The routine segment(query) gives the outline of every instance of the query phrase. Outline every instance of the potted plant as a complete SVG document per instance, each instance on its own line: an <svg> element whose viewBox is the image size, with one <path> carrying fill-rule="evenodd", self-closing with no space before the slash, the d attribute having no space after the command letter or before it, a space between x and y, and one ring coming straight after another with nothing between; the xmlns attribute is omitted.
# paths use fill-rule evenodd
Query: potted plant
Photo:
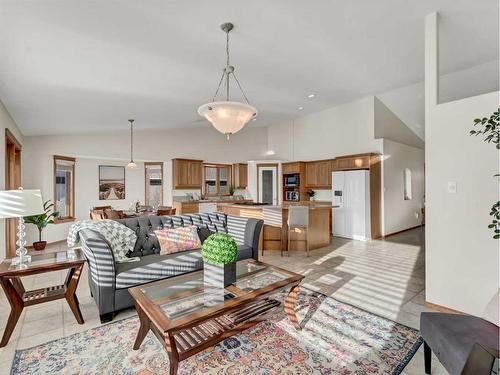
<svg viewBox="0 0 500 375"><path fill-rule="evenodd" d="M229 189L229 193L231 197L232 198L233 198L235 191L236 190L234 185L230 185Z"/></svg>
<svg viewBox="0 0 500 375"><path fill-rule="evenodd" d="M53 224L55 219L59 216L59 212L53 210L54 204L49 200L43 203L44 213L37 215L29 216L24 218L25 223L33 224L37 226L39 233L39 241L33 242L33 246L35 250L44 250L46 246L47 242L42 240L42 232L45 227L49 224Z"/></svg>
<svg viewBox="0 0 500 375"><path fill-rule="evenodd" d="M221 289L235 282L236 280L236 271L237 245L235 241L230 235L223 233L214 233L207 238L203 243L201 253L204 264L204 284Z"/></svg>
<svg viewBox="0 0 500 375"><path fill-rule="evenodd" d="M308 197L309 195L310 201L314 201L314 197L316 193L314 190L308 190L307 193Z"/></svg>

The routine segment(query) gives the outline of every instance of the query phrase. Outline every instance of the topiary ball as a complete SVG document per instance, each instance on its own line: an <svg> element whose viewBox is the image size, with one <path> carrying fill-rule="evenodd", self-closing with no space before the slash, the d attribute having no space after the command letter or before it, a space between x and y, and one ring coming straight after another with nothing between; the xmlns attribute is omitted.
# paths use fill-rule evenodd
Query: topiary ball
<svg viewBox="0 0 500 375"><path fill-rule="evenodd" d="M237 245L235 241L230 235L222 233L214 233L207 238L204 242L202 246L201 254L204 262L212 264L228 264L236 261L238 252Z"/></svg>

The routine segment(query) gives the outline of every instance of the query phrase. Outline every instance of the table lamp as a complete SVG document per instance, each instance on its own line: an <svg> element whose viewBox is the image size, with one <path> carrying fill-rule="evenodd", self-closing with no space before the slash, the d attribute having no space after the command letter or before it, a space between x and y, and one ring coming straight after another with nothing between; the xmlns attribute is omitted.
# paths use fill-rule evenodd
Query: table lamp
<svg viewBox="0 0 500 375"><path fill-rule="evenodd" d="M17 237L17 243L18 247L16 251L17 257L12 259L11 264L14 265L22 264L31 261L31 256L27 255L25 235L24 217L41 214L44 212L42 198L40 190L25 190L21 188L17 190L8 190L0 191L0 218L6 219L9 218L19 218Z"/></svg>

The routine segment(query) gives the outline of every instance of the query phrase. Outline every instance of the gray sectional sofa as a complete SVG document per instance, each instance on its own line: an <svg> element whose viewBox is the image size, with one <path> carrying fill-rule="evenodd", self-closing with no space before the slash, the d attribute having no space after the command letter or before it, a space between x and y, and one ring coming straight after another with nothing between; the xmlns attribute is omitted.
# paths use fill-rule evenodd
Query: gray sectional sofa
<svg viewBox="0 0 500 375"><path fill-rule="evenodd" d="M127 256L134 257L141 257L139 262L116 263L109 245L102 235L98 232L86 229L80 232L81 245L88 262L90 290L99 310L101 322L112 321L115 312L133 306L133 300L128 292L128 288L134 286L199 270L203 268L203 263L200 250L194 250L165 255L160 255L160 248L159 243L154 233L156 229L193 225L198 227L202 239L213 232L222 232L230 234L235 240L238 245L238 260L252 258L257 259L260 233L263 225L262 220L225 215L221 213L200 213L195 214L172 216L153 216L116 220L135 231L137 235L137 239L134 250Z"/></svg>

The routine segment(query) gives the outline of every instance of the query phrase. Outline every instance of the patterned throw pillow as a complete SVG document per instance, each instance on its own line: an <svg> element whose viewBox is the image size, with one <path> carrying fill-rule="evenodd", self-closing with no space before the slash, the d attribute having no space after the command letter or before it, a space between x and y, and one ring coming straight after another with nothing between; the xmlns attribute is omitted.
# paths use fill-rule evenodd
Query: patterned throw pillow
<svg viewBox="0 0 500 375"><path fill-rule="evenodd" d="M155 233L159 242L161 250L160 253L162 255L174 253L181 251L196 249L201 248L201 242L198 234L198 230L196 226L187 226L189 227L167 228L159 230L155 230Z"/></svg>

